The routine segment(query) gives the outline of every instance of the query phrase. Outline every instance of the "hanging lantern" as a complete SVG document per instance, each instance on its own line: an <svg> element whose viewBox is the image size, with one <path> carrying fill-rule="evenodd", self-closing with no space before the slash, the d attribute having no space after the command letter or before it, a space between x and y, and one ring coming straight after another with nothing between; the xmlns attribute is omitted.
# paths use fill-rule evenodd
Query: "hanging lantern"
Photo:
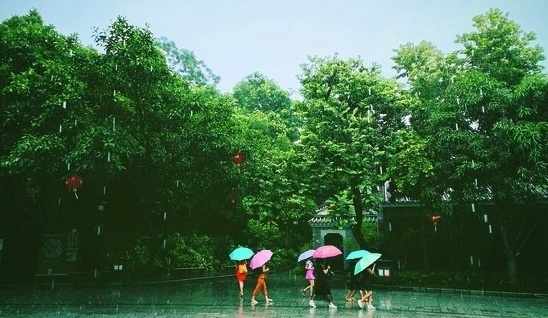
<svg viewBox="0 0 548 318"><path fill-rule="evenodd" d="M238 166L239 166L243 163L245 159L243 154L239 152L238 152L234 155L233 160L233 162Z"/></svg>
<svg viewBox="0 0 548 318"><path fill-rule="evenodd" d="M70 177L65 182L71 191L72 190L76 198L77 200L78 198L77 193L77 189L82 186L83 182L83 180L80 176L76 175L74 175Z"/></svg>
<svg viewBox="0 0 548 318"><path fill-rule="evenodd" d="M433 222L434 226L434 230L437 231L437 224L441 218L441 215L437 213L431 216L431 221Z"/></svg>

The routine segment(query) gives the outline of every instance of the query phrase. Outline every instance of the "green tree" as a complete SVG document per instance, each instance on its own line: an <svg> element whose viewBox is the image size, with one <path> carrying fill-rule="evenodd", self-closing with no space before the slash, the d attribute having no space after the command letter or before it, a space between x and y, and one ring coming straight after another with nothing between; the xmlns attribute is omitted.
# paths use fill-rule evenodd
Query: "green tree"
<svg viewBox="0 0 548 318"><path fill-rule="evenodd" d="M51 26L45 26L38 12L32 10L28 15L9 19L0 25L0 69L1 119L4 125L0 137L0 177L2 181L2 196L6 198L9 206L17 210L4 225L13 221L39 228L45 220L61 221L52 223L62 231L75 227L82 231L82 241L89 241L94 235L96 209L98 202L108 202L108 209L102 220L105 224L104 236L110 238L94 245L102 247L101 255L93 253L91 244L80 251L82 263L91 264L108 252L112 257L140 248L147 250L147 263L151 269L162 255L162 240L173 231L195 232L199 235L230 231L223 217L229 207L226 196L236 176L230 159L236 147L232 136L239 134L233 117L234 101L206 83L195 84L198 79L172 71L150 31L132 26L121 16L103 32L96 31L96 42L103 49L103 53L81 46L76 36L62 36ZM64 179L73 172L83 176L84 183L79 200L66 195ZM168 228L162 220L164 211L181 227ZM149 246L140 246L135 237L151 238L143 241ZM28 228L15 229L21 235L30 232ZM51 217L43 217L43 210L50 211ZM21 260L31 267L33 261ZM220 220L213 226L212 220Z"/></svg>
<svg viewBox="0 0 548 318"><path fill-rule="evenodd" d="M3 124L1 160L2 175L20 176L24 179L30 180L44 176L65 167L67 163L65 159L70 146L66 138L71 138L70 131L76 125L83 129L89 112L79 101L84 93L86 85L83 77L86 67L90 67L98 58L95 52L81 47L76 36L65 37L57 33L53 27L44 25L39 13L32 10L28 15L21 17L14 17L4 22L1 26L2 40L1 44L2 57L0 61L2 76L1 89L2 99L2 111L1 116ZM79 118L83 119L84 125L78 125Z"/></svg>
<svg viewBox="0 0 548 318"><path fill-rule="evenodd" d="M258 244L261 248L274 246L281 247L295 248L306 239L300 235L306 227L306 221L314 210L313 204L305 198L293 174L294 170L293 164L295 156L291 141L287 138L287 128L276 113L257 110L249 112L242 109L238 116L238 123L247 128L242 130L242 151L247 158L240 168L240 176L239 189L242 199L242 208L248 215L248 230L251 237L255 238L253 245Z"/></svg>
<svg viewBox="0 0 548 318"><path fill-rule="evenodd" d="M281 110L290 108L291 104L291 100L288 93L281 89L276 83L260 73L253 73L235 85L233 91L233 96L243 108L251 111L257 109L263 111L272 111L277 112Z"/></svg>
<svg viewBox="0 0 548 318"><path fill-rule="evenodd" d="M189 82L195 85L202 85L209 84L216 85L220 81L220 77L214 74L212 70L206 65L204 61L198 59L192 51L185 49L178 48L176 44L164 37L162 37L156 40L156 44L164 53L171 69Z"/></svg>
<svg viewBox="0 0 548 318"><path fill-rule="evenodd" d="M213 87L203 82L204 76L198 70L188 67L184 73L174 72L166 62L165 53L159 49L150 31L131 26L125 19L120 18L105 31L97 34L97 40L105 49L104 61L105 73L110 75L99 90L105 92L102 116L114 120L113 110L120 111L116 116L118 142L113 143L113 155L118 156L120 151L126 151L124 165L126 169L120 177L124 180L123 186L128 191L126 200L140 203L134 209L119 209L137 222L132 229L151 235L149 265L152 266L163 252L163 241L168 234L160 219L167 210L187 233L208 234L217 234L229 229L224 222L228 207L226 196L233 182L230 158L235 148L232 136L237 134L233 116L234 105L231 99L222 95ZM120 148L119 146L132 144L131 148Z"/></svg>
<svg viewBox="0 0 548 318"><path fill-rule="evenodd" d="M453 201L468 204L473 213L476 203L487 199L496 203L497 211L490 217L498 226L508 267L508 274L510 283L517 283L516 257L532 232L540 223L546 221L546 214L536 215L541 194L546 192L548 182L547 157L547 115L546 108L547 76L541 73L542 48L530 45L535 35L523 31L500 10L494 9L474 18L474 27L478 30L457 37L457 43L463 44L464 50L443 57L431 44L423 43L417 46L410 44L400 47L394 60L401 75L407 77L413 94L420 100L415 105L411 119L411 127L423 142L412 143L424 149L420 157L426 168L420 177L399 181L411 187L419 186L423 189L413 191L425 203L431 205L441 205L443 196Z"/></svg>
<svg viewBox="0 0 548 318"><path fill-rule="evenodd" d="M310 232L307 222L315 209L315 203L305 196L297 171L298 165L292 143L298 139L299 120L292 106L293 102L288 93L284 91L273 81L258 72L248 76L234 87L233 95L241 108L238 121L242 127L241 142L247 158L241 169L241 179L240 188L242 195L242 209L248 213L247 227L248 237L253 239L251 245L260 248L276 246L278 252L275 257L277 263L283 259L288 263L282 265L292 267L294 263L293 255L309 240Z"/></svg>
<svg viewBox="0 0 548 318"><path fill-rule="evenodd" d="M298 135L299 119L296 115L293 108L293 103L288 92L284 91L277 83L260 73L254 73L249 75L235 85L233 91L233 95L240 106L249 111L258 110L265 112L271 111L279 115L282 121L288 129L287 135L293 141L298 140Z"/></svg>
<svg viewBox="0 0 548 318"><path fill-rule="evenodd" d="M304 123L300 141L297 145L307 175L310 194L317 200L331 202L331 216L339 220L340 225L348 224L352 227L354 236L362 248L368 246L362 233L363 213L367 210L377 210L382 199L378 189L386 180L386 166L392 141L395 132L404 128L404 109L407 102L400 85L394 80L382 78L378 67L366 68L360 59L350 59L345 61L335 58L311 58L311 63L303 66L303 74L301 78L304 101L297 106L304 119Z"/></svg>
<svg viewBox="0 0 548 318"><path fill-rule="evenodd" d="M3 222L13 235L23 237L33 233L28 245L19 256L26 258L14 261L23 265L24 275L33 276L37 254L36 247L42 231L47 224L53 227L72 226L78 222L78 214L66 210L72 206L64 204L75 196L66 196L64 181L69 174L87 169L74 161L77 143L81 141L79 133L92 131L90 123L95 122L91 105L84 97L87 91L87 73L99 62L99 55L92 49L82 47L75 35L63 36L56 32L53 26L46 26L37 11L33 10L24 16L11 18L0 24L1 42L0 72L2 76L0 83L0 118L3 126L0 136L0 177L3 187L1 192L8 208L2 211ZM19 265L13 270L19 271Z"/></svg>

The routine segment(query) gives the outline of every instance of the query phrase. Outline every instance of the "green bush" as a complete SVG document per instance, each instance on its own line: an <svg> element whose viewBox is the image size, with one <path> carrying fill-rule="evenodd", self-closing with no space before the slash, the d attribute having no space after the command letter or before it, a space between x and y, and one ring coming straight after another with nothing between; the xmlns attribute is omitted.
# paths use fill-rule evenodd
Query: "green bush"
<svg viewBox="0 0 548 318"><path fill-rule="evenodd" d="M170 239L172 261L177 267L198 268L202 268L211 271L215 268L219 267L221 262L214 254L215 248L215 241L213 238L206 236L198 236L196 235L186 236L176 233Z"/></svg>
<svg viewBox="0 0 548 318"><path fill-rule="evenodd" d="M111 255L112 262L124 264L125 272L132 275L144 276L155 275L163 275L171 273L177 268L198 268L210 271L221 266L224 260L220 255L227 255L225 250L220 251L219 245L226 245L227 240L219 238L213 238L208 236L186 235L179 233L174 233L165 238L165 248L164 245L164 238L152 238L149 236L144 236L136 240L131 248L127 249L124 254Z"/></svg>

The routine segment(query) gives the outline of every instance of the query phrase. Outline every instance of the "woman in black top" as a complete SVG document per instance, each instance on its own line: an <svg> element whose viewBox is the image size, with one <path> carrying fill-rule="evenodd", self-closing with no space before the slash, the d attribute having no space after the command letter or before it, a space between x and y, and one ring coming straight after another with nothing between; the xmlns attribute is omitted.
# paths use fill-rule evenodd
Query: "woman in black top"
<svg viewBox="0 0 548 318"><path fill-rule="evenodd" d="M329 266L324 259L320 264L320 266L316 267L315 270L314 275L316 279L315 282L314 294L313 299L310 300L310 306L315 307L314 300L315 296L324 296L329 303L329 308L333 308L333 309L337 308L333 303L333 299L329 283L329 277L332 273Z"/></svg>

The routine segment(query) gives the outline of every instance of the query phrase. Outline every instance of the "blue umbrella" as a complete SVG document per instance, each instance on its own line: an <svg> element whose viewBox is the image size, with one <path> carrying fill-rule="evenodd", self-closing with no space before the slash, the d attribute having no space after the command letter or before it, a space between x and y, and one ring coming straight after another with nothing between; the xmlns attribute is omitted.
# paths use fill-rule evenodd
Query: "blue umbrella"
<svg viewBox="0 0 548 318"><path fill-rule="evenodd" d="M376 261L382 256L382 254L376 253L369 253L363 257L356 263L354 271L354 275L358 274L364 270Z"/></svg>
<svg viewBox="0 0 548 318"><path fill-rule="evenodd" d="M366 250L357 250L352 252L346 257L346 260L349 260L362 258L367 255L372 253Z"/></svg>
<svg viewBox="0 0 548 318"><path fill-rule="evenodd" d="M248 259L252 257L254 253L252 250L246 247L238 247L229 254L230 259L235 261L239 261Z"/></svg>
<svg viewBox="0 0 548 318"><path fill-rule="evenodd" d="M298 256L298 262L300 262L306 259L311 258L315 251L313 248L302 253Z"/></svg>

